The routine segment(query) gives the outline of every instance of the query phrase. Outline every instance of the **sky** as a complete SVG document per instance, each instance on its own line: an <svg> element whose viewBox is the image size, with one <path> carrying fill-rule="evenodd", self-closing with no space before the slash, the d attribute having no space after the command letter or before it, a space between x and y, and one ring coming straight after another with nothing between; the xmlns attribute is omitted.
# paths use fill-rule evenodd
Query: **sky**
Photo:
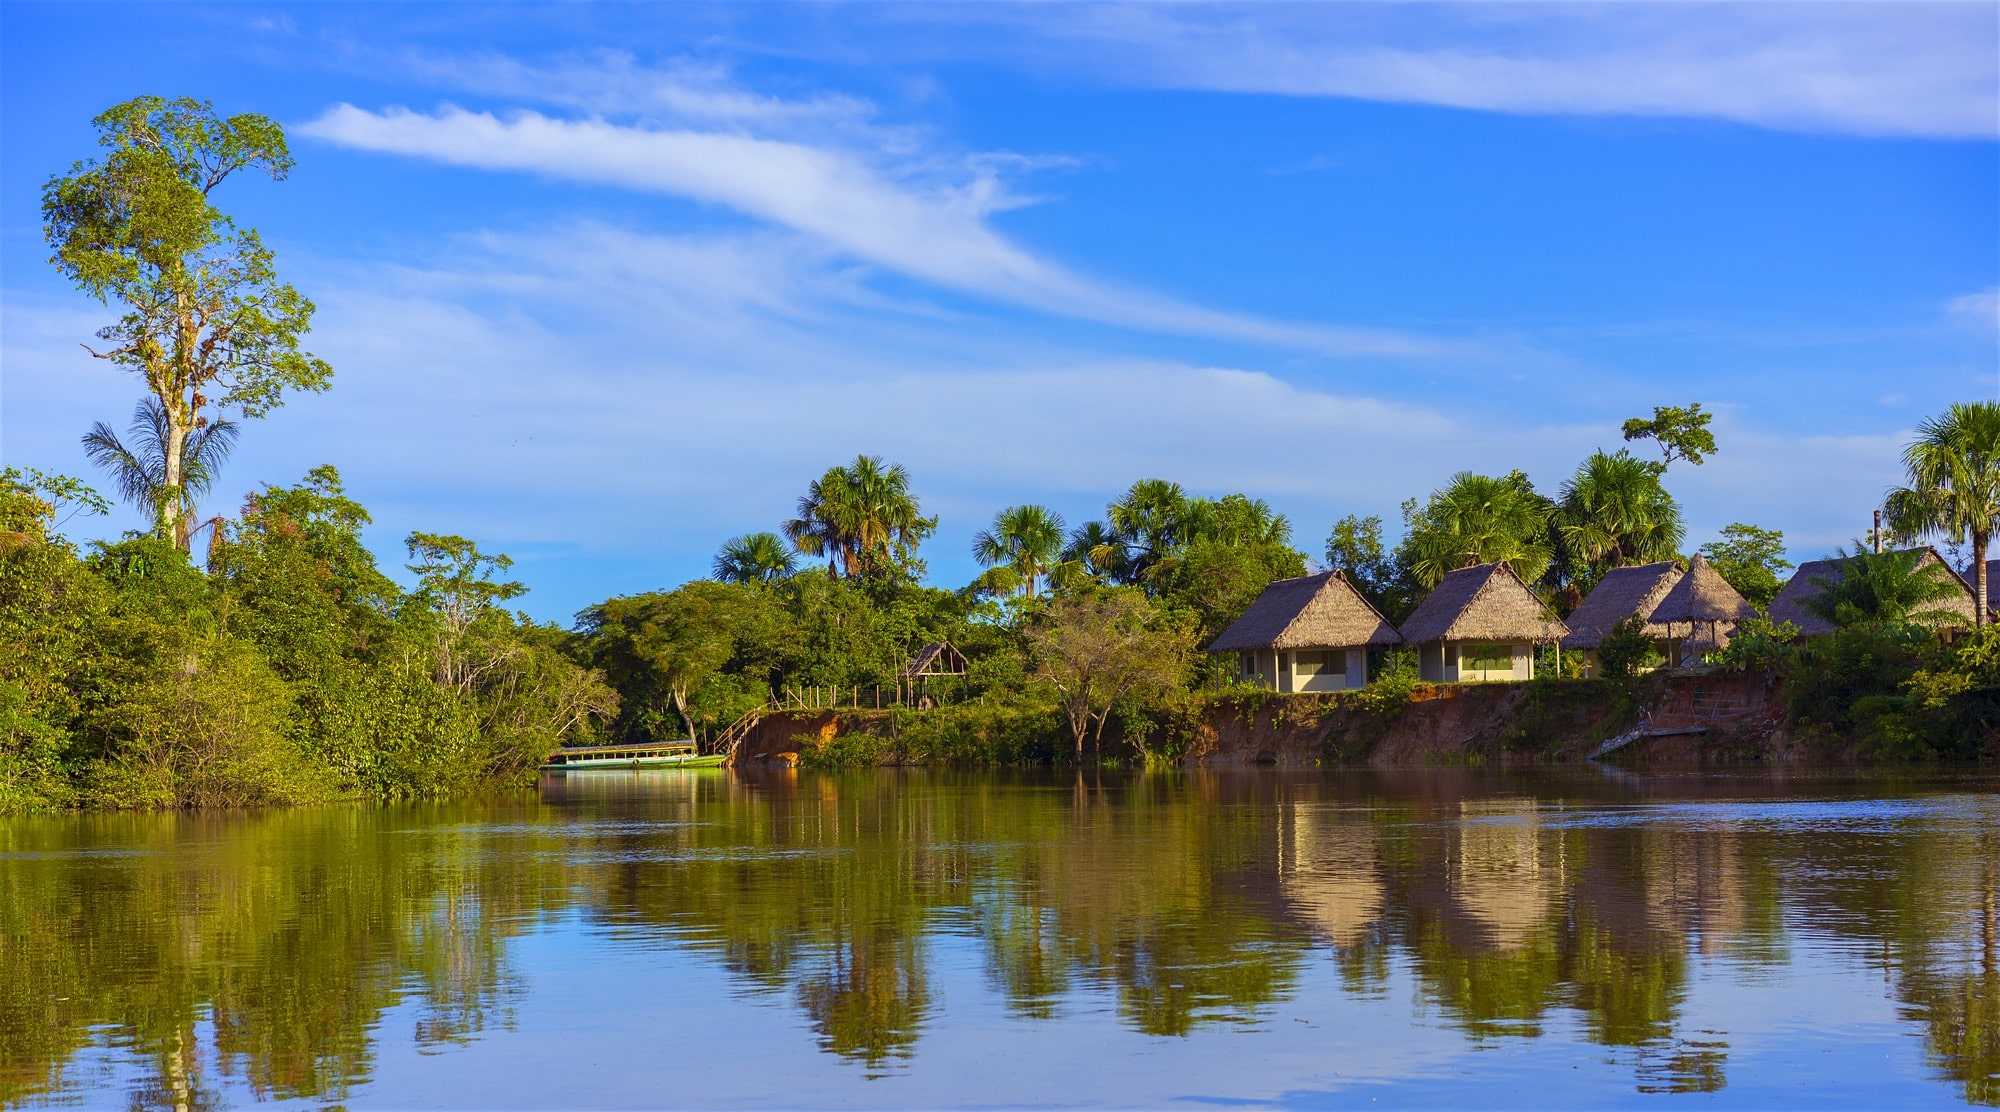
<svg viewBox="0 0 2000 1112"><path fill-rule="evenodd" d="M1696 548L1733 521L1783 530L1794 560L1818 557L1864 533L1916 424L1954 402L2000 398L2000 4L1066 5L34 4L0 3L0 463L94 479L78 440L95 421L126 425L142 385L82 348L113 316L48 266L39 209L42 184L96 151L91 117L135 95L193 96L281 122L298 164L286 181L232 177L214 200L276 250L279 272L318 306L307 348L333 364L334 384L246 425L207 509L232 513L244 495L331 462L375 519L366 539L393 571L410 530L460 534L513 557L529 614L563 623L589 603L700 578L725 538L779 527L813 477L864 452L903 464L938 532L923 548L934 586L972 579L971 538L1001 507L1035 501L1080 525L1141 477L1266 499L1312 557L1342 515L1382 515L1396 535L1400 505L1467 471L1523 471L1553 496L1591 451L1620 449L1623 420L1695 401L1715 412L1716 456L1668 475ZM112 538L144 522L126 507L67 527L76 539Z"/></svg>

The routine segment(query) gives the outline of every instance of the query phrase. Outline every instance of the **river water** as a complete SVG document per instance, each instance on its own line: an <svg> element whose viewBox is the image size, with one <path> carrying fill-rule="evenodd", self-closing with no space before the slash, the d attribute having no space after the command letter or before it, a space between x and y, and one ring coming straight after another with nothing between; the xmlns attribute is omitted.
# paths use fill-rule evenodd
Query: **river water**
<svg viewBox="0 0 2000 1112"><path fill-rule="evenodd" d="M1433 1104L1544 1107L1670 1104L1861 1106L2000 1105L2000 782L1991 776L1905 778L1443 769L1399 772L1117 774L682 772L570 774L516 797L482 802L165 816L89 816L0 820L0 1103L187 1109L287 1101L314 1107L1324 1106Z"/></svg>

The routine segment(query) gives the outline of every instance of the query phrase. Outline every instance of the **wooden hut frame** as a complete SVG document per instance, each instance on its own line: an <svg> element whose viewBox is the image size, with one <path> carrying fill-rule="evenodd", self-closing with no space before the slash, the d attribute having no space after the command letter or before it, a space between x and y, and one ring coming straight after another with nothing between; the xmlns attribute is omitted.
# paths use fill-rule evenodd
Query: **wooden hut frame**
<svg viewBox="0 0 2000 1112"><path fill-rule="evenodd" d="M1698 554L1692 558L1686 572L1648 616L1648 623L1665 626L1673 651L1669 659L1669 666L1684 667L1699 663L1702 652L1719 650L1726 647L1738 622L1755 616L1755 610L1713 567L1704 556ZM1689 629L1685 640L1676 640L1677 627L1684 624ZM1701 636L1705 626L1707 637Z"/></svg>
<svg viewBox="0 0 2000 1112"><path fill-rule="evenodd" d="M947 642L925 644L914 655L898 676L899 702L907 691L921 703L928 701L928 686L931 678L949 676L964 676L967 671L967 659L954 647Z"/></svg>

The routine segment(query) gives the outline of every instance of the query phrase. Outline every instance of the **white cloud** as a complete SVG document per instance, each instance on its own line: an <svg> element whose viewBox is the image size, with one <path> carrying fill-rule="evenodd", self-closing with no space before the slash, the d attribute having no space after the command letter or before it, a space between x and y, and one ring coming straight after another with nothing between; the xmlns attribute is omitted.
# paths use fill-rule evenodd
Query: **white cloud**
<svg viewBox="0 0 2000 1112"><path fill-rule="evenodd" d="M1264 368L1136 359L1027 337L1001 321L887 300L855 281L847 264L806 237L778 230L676 237L577 224L423 246L421 266L295 257L293 279L320 304L311 346L337 368L331 393L300 398L248 429L212 503L228 510L243 492L333 461L377 521L370 537L387 568L401 566L400 538L413 529L460 533L518 558L531 613L556 620L610 594L652 589L700 575L723 537L775 526L813 475L858 453L879 453L907 465L942 530L925 549L938 584L970 579L969 538L1004 504L1042 501L1080 524L1138 477L1168 477L1202 493L1248 492L1292 517L1297 545L1315 554L1333 520L1347 513L1380 514L1394 524L1398 502L1440 486L1454 471L1522 469L1553 491L1587 452L1615 438L1615 425L1498 415L1457 390L1409 401L1285 380ZM1725 416L1717 421L1724 450L1702 469L1676 469L1671 484L1689 510L1691 547L1735 519L1783 529L1799 554L1815 555L1845 540L1895 476L1898 435L1792 438ZM79 298L38 301L10 295L0 336L7 462L85 473L75 438L94 420L123 418L139 389L74 346L103 316ZM101 525L103 536L141 524L128 513Z"/></svg>
<svg viewBox="0 0 2000 1112"><path fill-rule="evenodd" d="M801 232L859 260L947 287L1067 316L1156 332L1228 338L1340 354L1440 355L1452 345L1385 331L1290 324L1219 312L1089 280L1027 252L996 232L986 218L1019 201L998 180L990 159L974 161L955 182L899 176L851 150L717 130L623 126L600 119L564 120L528 111L508 118L449 107L432 114L395 109L377 113L342 104L298 129L302 134L349 147L495 171L519 171L690 198Z"/></svg>
<svg viewBox="0 0 2000 1112"><path fill-rule="evenodd" d="M2000 8L1984 3L1546 3L1500 4L1095 5L1064 8L954 5L897 12L895 22L984 24L984 32L955 39L958 49L1055 65L1090 78L1162 87L1406 102L1505 112L1716 118L1771 128L1869 135L1991 139L2000 134Z"/></svg>
<svg viewBox="0 0 2000 1112"><path fill-rule="evenodd" d="M2000 285L1954 298L1946 305L1947 314L1951 319L1981 332L2000 333Z"/></svg>

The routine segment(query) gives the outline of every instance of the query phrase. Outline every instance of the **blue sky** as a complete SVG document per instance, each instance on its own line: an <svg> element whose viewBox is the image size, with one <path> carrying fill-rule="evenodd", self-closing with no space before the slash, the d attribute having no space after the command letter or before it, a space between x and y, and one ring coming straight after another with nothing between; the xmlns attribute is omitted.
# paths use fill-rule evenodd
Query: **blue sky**
<svg viewBox="0 0 2000 1112"><path fill-rule="evenodd" d="M247 427L214 506L331 461L377 518L369 539L392 567L408 530L461 533L514 556L538 618L700 576L724 537L777 526L812 476L863 451L904 463L941 528L924 550L939 586L970 579L969 537L1006 504L1042 501L1079 525L1136 478L1161 475L1204 493L1249 492L1288 514L1309 554L1344 513L1384 515L1462 471L1524 470L1552 494L1592 448L1617 448L1623 418L1697 400L1716 411L1719 455L1669 477L1699 545L1732 520L1784 529L1795 559L1822 555L1863 530L1915 422L1951 403L2000 394L2000 15L1995 4L1057 6L46 5L9 2L0 13L0 443L4 463L88 475L77 438L97 419L123 427L139 386L78 346L111 317L46 266L38 209L41 183L94 150L89 117L135 94L192 95L285 123L299 164L289 181L231 180L217 200L278 250L281 272L319 305L310 347L335 365L335 386ZM108 537L139 522L124 510L80 531Z"/></svg>

